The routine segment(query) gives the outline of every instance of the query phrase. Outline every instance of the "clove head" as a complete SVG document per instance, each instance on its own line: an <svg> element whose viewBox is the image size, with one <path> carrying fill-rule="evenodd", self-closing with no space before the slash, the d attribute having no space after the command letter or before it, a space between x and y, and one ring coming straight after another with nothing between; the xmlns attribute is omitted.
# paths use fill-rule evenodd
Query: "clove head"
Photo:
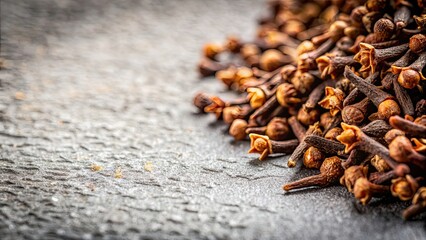
<svg viewBox="0 0 426 240"><path fill-rule="evenodd" d="M236 119L242 118L243 110L240 106L230 106L224 108L222 113L223 121L228 124L230 124Z"/></svg>
<svg viewBox="0 0 426 240"><path fill-rule="evenodd" d="M325 156L324 155L318 148L310 146L306 151L304 155L303 163L305 167L309 168L318 169L321 167L323 161Z"/></svg>
<svg viewBox="0 0 426 240"><path fill-rule="evenodd" d="M204 56L210 59L214 60L217 55L222 52L223 52L224 48L219 44L213 43L208 43L203 46L203 52Z"/></svg>
<svg viewBox="0 0 426 240"><path fill-rule="evenodd" d="M390 166L386 163L386 161L379 156L377 155L375 155L370 161L371 165L379 172L386 172L391 170Z"/></svg>
<svg viewBox="0 0 426 240"><path fill-rule="evenodd" d="M254 109L256 109L262 106L266 101L266 96L263 90L259 89L261 88L251 87L253 88L249 88L246 90L248 94L248 98L250 99L250 106Z"/></svg>
<svg viewBox="0 0 426 240"><path fill-rule="evenodd" d="M426 36L423 34L416 34L411 37L409 43L409 48L414 52L417 54L419 54L425 50L426 46Z"/></svg>
<svg viewBox="0 0 426 240"><path fill-rule="evenodd" d="M314 76L311 74L307 72L305 72L297 71L291 80L291 82L294 86L296 90L302 94L304 94L310 91L312 87L315 80Z"/></svg>
<svg viewBox="0 0 426 240"><path fill-rule="evenodd" d="M235 119L232 123L229 130L229 134L234 137L235 140L242 140L246 138L247 136L246 132L245 132L248 126L248 122L242 119Z"/></svg>
<svg viewBox="0 0 426 240"><path fill-rule="evenodd" d="M343 131L343 129L339 127L336 127L331 129L325 134L324 138L331 140L334 140L335 141L337 136L341 134Z"/></svg>
<svg viewBox="0 0 426 240"><path fill-rule="evenodd" d="M362 178L357 179L354 185L353 191L355 198L357 198L361 203L361 204L365 205L375 196L382 196L388 192L389 187L380 185L374 184L368 181L368 179L364 177L360 177Z"/></svg>
<svg viewBox="0 0 426 240"><path fill-rule="evenodd" d="M405 163L410 161L408 157L409 156L415 152L412 145L410 141L407 137L403 136L397 136L389 145L389 152L391 157L396 160L396 161Z"/></svg>
<svg viewBox="0 0 426 240"><path fill-rule="evenodd" d="M422 80L426 79L421 72L418 71L409 67L402 67L392 66L392 71L398 73L399 73L398 79L397 79L399 84L403 87L408 89L412 89L417 86L420 82L420 80Z"/></svg>
<svg viewBox="0 0 426 240"><path fill-rule="evenodd" d="M259 160L264 160L268 155L272 153L272 148L271 143L269 139L269 137L262 135L254 134L250 134L249 136L251 141L250 148L248 152L249 153L258 153L262 155L259 158Z"/></svg>
<svg viewBox="0 0 426 240"><path fill-rule="evenodd" d="M386 142L386 143L390 144L397 136L405 136L405 133L402 131L398 129L392 129L390 130L385 134L384 139Z"/></svg>
<svg viewBox="0 0 426 240"><path fill-rule="evenodd" d="M311 51L315 50L315 45L311 42L313 41L304 40L306 41L301 42L298 46L296 50L298 55L299 56L305 53L311 52Z"/></svg>
<svg viewBox="0 0 426 240"><path fill-rule="evenodd" d="M419 188L413 198L411 206L405 210L404 209L403 215L404 219L409 219L425 211L426 209L426 187L423 187Z"/></svg>
<svg viewBox="0 0 426 240"><path fill-rule="evenodd" d="M414 178L409 175L404 176L406 177L400 177L392 180L392 184L390 188L391 192L394 197L398 197L400 200L404 201L411 200L414 196L419 186L417 182Z"/></svg>
<svg viewBox="0 0 426 240"><path fill-rule="evenodd" d="M231 67L224 69L217 72L215 76L218 79L223 82L226 86L231 87L232 85L235 81L237 69L234 67Z"/></svg>
<svg viewBox="0 0 426 240"><path fill-rule="evenodd" d="M345 145L345 152L348 153L355 148L357 144L361 141L362 131L357 127L353 125L349 125L344 123L341 124L343 131L338 137L337 135L336 139Z"/></svg>
<svg viewBox="0 0 426 240"><path fill-rule="evenodd" d="M380 119L388 119L392 116L397 115L399 115L401 112L400 108L398 104L395 100L391 99L387 99L380 103L378 107L378 115Z"/></svg>
<svg viewBox="0 0 426 240"><path fill-rule="evenodd" d="M298 120L303 124L306 126L312 125L313 124L319 120L320 115L320 111L317 109L309 109L300 108L297 115L297 120Z"/></svg>
<svg viewBox="0 0 426 240"><path fill-rule="evenodd" d="M211 102L211 103L203 109L207 113L214 113L218 119L222 116L223 109L224 109L226 105L224 101L220 98L216 96L212 96L211 98L210 96Z"/></svg>
<svg viewBox="0 0 426 240"><path fill-rule="evenodd" d="M269 49L262 54L259 61L260 65L261 68L266 71L270 72L275 70L282 66L285 62L285 58L283 54L283 53L278 50L274 49Z"/></svg>
<svg viewBox="0 0 426 240"><path fill-rule="evenodd" d="M210 98L208 94L204 93L200 93L196 94L193 100L193 104L202 112L204 112L205 107L206 107L211 104L212 104L212 100Z"/></svg>
<svg viewBox="0 0 426 240"><path fill-rule="evenodd" d="M349 106L345 106L342 110L342 119L345 123L353 125L359 125L363 122L366 117L365 115L365 111L361 109L354 105L347 105Z"/></svg>
<svg viewBox="0 0 426 240"><path fill-rule="evenodd" d="M224 45L227 50L233 53L238 53L240 51L242 44L240 39L236 36L228 36L226 40Z"/></svg>
<svg viewBox="0 0 426 240"><path fill-rule="evenodd" d="M326 112L320 115L320 125L325 129L327 129L332 123L334 119L333 115L332 117L329 111L327 112Z"/></svg>
<svg viewBox="0 0 426 240"><path fill-rule="evenodd" d="M322 79L326 78L326 76L331 74L334 70L332 64L332 60L329 56L325 55L322 56L316 59L316 61L318 68L321 73L321 77ZM333 78L337 77L334 74Z"/></svg>
<svg viewBox="0 0 426 240"><path fill-rule="evenodd" d="M284 84L280 84L277 88L276 94L277 98L278 101L281 106L286 107L293 106L301 102L301 99L297 97L298 93L293 84L287 83L282 83Z"/></svg>
<svg viewBox="0 0 426 240"><path fill-rule="evenodd" d="M376 36L376 40L380 42L386 41L387 40L391 38L394 33L395 29L395 25L394 22L389 19L385 18L380 18L374 25L374 32Z"/></svg>
<svg viewBox="0 0 426 240"><path fill-rule="evenodd" d="M280 73L281 76L284 81L289 82L295 74L297 70L298 69L294 66L289 64L290 65L286 65L281 68Z"/></svg>
<svg viewBox="0 0 426 240"><path fill-rule="evenodd" d="M356 181L360 178L364 178L367 176L368 172L368 167L364 166L356 165L358 166L352 166L348 168L344 171L344 175L340 178L340 184L344 186L348 189L348 191L352 193Z"/></svg>
<svg viewBox="0 0 426 240"><path fill-rule="evenodd" d="M327 184L331 184L339 181L339 180L344 173L344 169L341 165L342 161L339 157L335 156L327 158L326 158L321 166L320 170L320 174L324 176L325 176Z"/></svg>
<svg viewBox="0 0 426 240"><path fill-rule="evenodd" d="M267 125L265 134L271 139L274 140L282 140L287 139L290 133L290 129L286 118L283 118L275 117Z"/></svg>
<svg viewBox="0 0 426 240"><path fill-rule="evenodd" d="M360 70L362 72L369 72L367 71L375 72L375 69L378 63L375 60L375 54L376 56L375 48L371 45L367 43L361 43L359 44L360 48L359 52L354 56L354 60L360 63L362 66Z"/></svg>
<svg viewBox="0 0 426 240"><path fill-rule="evenodd" d="M318 103L322 108L329 109L332 116L334 116L342 110L343 106L343 101L345 94L339 89L330 87L326 87L325 90L325 98Z"/></svg>

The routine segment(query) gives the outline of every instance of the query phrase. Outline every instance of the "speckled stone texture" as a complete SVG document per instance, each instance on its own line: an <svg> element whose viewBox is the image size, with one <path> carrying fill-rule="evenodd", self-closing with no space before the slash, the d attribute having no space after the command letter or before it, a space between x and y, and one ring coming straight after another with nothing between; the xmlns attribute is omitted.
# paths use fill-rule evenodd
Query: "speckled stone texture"
<svg viewBox="0 0 426 240"><path fill-rule="evenodd" d="M283 183L314 173L304 170L288 169L282 157L262 162L247 154L248 142L234 142L224 134L227 128L212 117L198 114L192 105L192 95L203 89L230 97L214 79L200 80L195 69L202 44L208 41L221 41L229 34L238 34L249 40L255 31L255 20L264 9L264 1L228 0L201 1L193 0L168 1L164 0L141 1L29 0L1 0L1 53L5 68L0 71L1 86L0 103L0 239L286 239L426 239L424 216L405 223L400 217L400 212L409 203L393 203L388 200L375 200L365 207L359 206L342 187L284 193L281 188ZM104 169L95 173L90 169L92 164L99 164ZM118 167L122 170L123 179L113 178ZM150 161L153 167L152 173L144 169Z"/></svg>

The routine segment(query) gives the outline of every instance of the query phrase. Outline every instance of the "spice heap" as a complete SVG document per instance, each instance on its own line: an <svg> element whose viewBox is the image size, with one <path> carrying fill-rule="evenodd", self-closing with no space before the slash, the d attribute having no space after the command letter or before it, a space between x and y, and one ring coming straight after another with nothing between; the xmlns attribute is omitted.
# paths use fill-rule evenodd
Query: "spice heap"
<svg viewBox="0 0 426 240"><path fill-rule="evenodd" d="M217 96L200 93L195 96L193 104L203 112L215 114L217 118L230 125L228 133L237 140L251 139L249 153L260 154L259 160L264 160L271 154L291 154L287 163L288 167L302 165L306 168L319 169L319 174L283 185L283 190L288 191L313 186L323 187L340 183L363 204L367 204L372 198L390 196L403 201L412 201L412 205L403 212L403 217L407 219L426 211L426 82L424 77L426 69L426 0L276 0L269 2L270 14L260 19L255 40L246 42L234 36L230 37L222 44L209 43L204 46L203 57L198 65L200 74L205 77L213 75L230 89L240 93L240 98L227 101Z"/></svg>

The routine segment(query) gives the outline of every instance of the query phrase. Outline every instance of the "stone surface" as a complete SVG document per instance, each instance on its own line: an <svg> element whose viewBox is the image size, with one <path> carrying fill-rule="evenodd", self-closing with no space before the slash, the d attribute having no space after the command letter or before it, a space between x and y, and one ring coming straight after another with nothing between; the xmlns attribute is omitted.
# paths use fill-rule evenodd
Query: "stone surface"
<svg viewBox="0 0 426 240"><path fill-rule="evenodd" d="M213 80L199 80L195 68L202 44L208 41L222 41L227 34L238 34L249 40L254 33L256 17L265 9L263 1L228 0L203 1L189 0L100 1L90 0L25 1L3 0L1 4L1 55L5 69L0 71L1 86L0 107L2 120L0 124L0 235L2 239L150 239L283 239L426 239L424 216L408 223L400 219L400 212L409 203L393 203L387 200L375 200L363 208L341 187L285 193L281 189L282 184L313 172L285 168L283 157L262 162L247 154L248 142L236 143L223 134L227 128L215 122L214 117L197 114L191 103L193 94L203 89L227 96L222 86ZM91 171L92 164L98 164L103 170ZM113 177L121 170L123 178Z"/></svg>

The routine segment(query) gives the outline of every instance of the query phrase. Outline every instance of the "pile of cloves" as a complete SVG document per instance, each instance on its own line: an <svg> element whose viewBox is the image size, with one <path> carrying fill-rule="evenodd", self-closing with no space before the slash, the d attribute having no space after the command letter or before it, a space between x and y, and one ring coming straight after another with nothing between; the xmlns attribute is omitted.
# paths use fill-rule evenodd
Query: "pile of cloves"
<svg viewBox="0 0 426 240"><path fill-rule="evenodd" d="M231 35L223 44L208 43L204 46L202 58L197 68L203 77L214 76L230 89L240 94L239 99L225 100L217 96L200 93L195 96L194 105L203 113L214 113L217 119L229 124L229 134L237 140L251 139L249 153L260 154L259 160L263 160L274 154L291 154L287 163L288 167L302 166L311 169L320 169L318 174L283 185L283 190L288 191L313 186L324 187L341 183L361 204L368 204L372 198L389 197L413 203L402 214L406 220L426 211L426 13L426 0L273 0L268 3L270 13L258 21L259 27L254 41L245 41Z"/></svg>

